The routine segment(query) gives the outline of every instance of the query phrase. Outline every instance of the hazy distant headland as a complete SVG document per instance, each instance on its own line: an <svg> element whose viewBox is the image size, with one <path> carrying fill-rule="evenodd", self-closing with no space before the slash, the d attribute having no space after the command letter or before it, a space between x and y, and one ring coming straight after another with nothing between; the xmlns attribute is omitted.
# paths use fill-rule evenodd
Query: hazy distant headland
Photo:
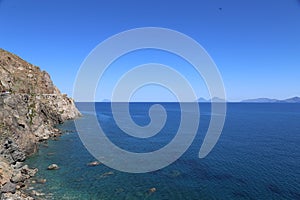
<svg viewBox="0 0 300 200"><path fill-rule="evenodd" d="M300 103L300 97L295 96L295 97L284 99L283 100L268 98L260 98L248 99L240 101L238 102L243 103ZM199 98L197 101L201 103L216 102L223 102L226 100L223 100L217 97L215 97L211 99L211 100L203 98ZM228 102L236 102L234 101L225 101Z"/></svg>
<svg viewBox="0 0 300 200"><path fill-rule="evenodd" d="M247 99L239 101L235 101L225 100L221 98L217 97L214 97L210 99L206 99L202 97L201 97L193 102L204 103L208 103L212 102L216 103L220 102L235 103L300 103L300 97L295 96L295 97L279 100L280 99L266 98L259 98ZM113 101L109 99L103 99L103 100L99 102L106 103L114 102ZM130 103L141 103L143 102L137 101L130 101ZM116 103L123 103L121 102L115 102ZM164 102L162 101L156 101L159 102ZM146 100L145 102L147 102ZM172 103L171 101L170 103Z"/></svg>
<svg viewBox="0 0 300 200"><path fill-rule="evenodd" d="M268 98L263 98L249 99L241 101L241 102L246 103L300 103L300 97L296 97L298 96L286 99L281 100Z"/></svg>

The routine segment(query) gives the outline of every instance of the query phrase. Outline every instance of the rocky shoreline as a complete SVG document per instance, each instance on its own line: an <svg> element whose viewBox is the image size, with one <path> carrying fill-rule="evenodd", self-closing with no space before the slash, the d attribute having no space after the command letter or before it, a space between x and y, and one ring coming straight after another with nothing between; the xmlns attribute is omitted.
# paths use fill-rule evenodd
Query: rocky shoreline
<svg viewBox="0 0 300 200"><path fill-rule="evenodd" d="M24 152L20 151L18 147L12 140L8 139L4 144L1 151L0 161L1 177L1 199L34 199L34 198L25 193L24 190L26 188L28 180L32 177L37 173L38 169L31 169L23 163L27 157Z"/></svg>
<svg viewBox="0 0 300 200"><path fill-rule="evenodd" d="M0 143L0 183L1 199L41 199L42 194L32 190L31 194L26 194L25 190L29 179L37 173L37 169L30 169L24 162L27 156L34 154L38 149L38 144L52 137L56 137L60 135L61 131L55 128L55 124L60 124L67 120L73 119L81 115L75 106L74 101L61 93L51 80L48 73L33 65L23 60L19 57L0 48Z"/></svg>

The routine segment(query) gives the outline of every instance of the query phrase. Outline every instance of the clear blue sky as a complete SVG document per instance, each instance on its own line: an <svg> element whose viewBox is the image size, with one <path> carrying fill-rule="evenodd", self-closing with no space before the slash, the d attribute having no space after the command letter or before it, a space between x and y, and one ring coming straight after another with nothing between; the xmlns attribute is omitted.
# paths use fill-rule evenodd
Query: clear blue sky
<svg viewBox="0 0 300 200"><path fill-rule="evenodd" d="M52 79L62 92L71 95L74 81L81 63L92 49L102 41L119 32L134 28L150 26L170 28L181 32L195 39L206 49L216 63L223 78L228 99L233 100L261 97L277 98L281 99L300 95L300 0L221 0L169 1L153 0L149 1L133 0L66 1L62 0L41 1L37 0L0 0L0 47L14 53L47 71L51 75ZM108 98L109 84L107 88L99 91L96 99ZM197 95L207 97L199 85ZM169 55L157 55L161 60L168 61ZM190 75L191 83L196 78ZM153 87L150 91L161 90ZM159 52L150 52L151 55ZM107 81L111 78L108 74ZM119 72L116 66L115 72ZM169 96L165 95L161 100Z"/></svg>

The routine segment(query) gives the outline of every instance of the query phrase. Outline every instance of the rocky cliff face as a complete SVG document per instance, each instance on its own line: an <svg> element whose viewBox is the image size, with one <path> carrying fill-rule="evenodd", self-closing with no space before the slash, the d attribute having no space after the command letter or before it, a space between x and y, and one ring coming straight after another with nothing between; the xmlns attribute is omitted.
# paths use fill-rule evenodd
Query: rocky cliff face
<svg viewBox="0 0 300 200"><path fill-rule="evenodd" d="M53 84L48 73L39 69L39 68L23 60L17 56L2 49L0 49L0 126L0 143L3 143L6 138L10 138L19 145L19 147L27 154L35 153L37 141L48 139L49 137L54 135L58 131L53 126L66 120L75 118L80 115L79 111L76 108L72 99L68 98L65 94L61 94L59 90Z"/></svg>
<svg viewBox="0 0 300 200"><path fill-rule="evenodd" d="M1 174L4 170L1 166L6 166L5 162L11 165L24 161L27 155L34 153L37 149L37 145L39 141L45 140L52 136L59 134L59 130L54 127L55 124L63 123L66 120L73 119L81 115L74 105L74 101L63 94L53 84L48 73L29 63L23 60L17 56L0 48L0 155L0 182L2 186L6 183L5 181L10 174L8 173Z"/></svg>

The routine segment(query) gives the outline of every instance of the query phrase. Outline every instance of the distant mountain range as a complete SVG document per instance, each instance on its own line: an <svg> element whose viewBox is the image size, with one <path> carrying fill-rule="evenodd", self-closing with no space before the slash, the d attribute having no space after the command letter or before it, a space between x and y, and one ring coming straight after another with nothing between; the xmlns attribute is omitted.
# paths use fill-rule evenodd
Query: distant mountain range
<svg viewBox="0 0 300 200"><path fill-rule="evenodd" d="M282 100L267 98L261 98L251 99L243 100L240 102L245 103L300 103L300 97L293 97L291 98L290 98ZM226 101L222 99L217 97L215 97L210 100L208 100L204 98L200 98L196 101L204 103L205 102L222 102Z"/></svg>
<svg viewBox="0 0 300 200"><path fill-rule="evenodd" d="M265 98L250 99L241 101L241 102L248 103L300 103L300 97L293 97L291 98L290 98L282 100L275 99Z"/></svg>
<svg viewBox="0 0 300 200"><path fill-rule="evenodd" d="M214 97L211 99L200 98L196 101L199 102L204 102L202 103L207 102L226 102L226 100L216 97Z"/></svg>
<svg viewBox="0 0 300 200"><path fill-rule="evenodd" d="M103 99L102 102L111 102L111 100L109 99Z"/></svg>
<svg viewBox="0 0 300 200"><path fill-rule="evenodd" d="M240 101L242 103L300 103L300 97L294 97L290 98L282 100L267 98L262 98L248 99ZM206 103L215 102L237 102L235 101L227 101L221 98L215 97L214 97L211 99L206 99L201 97L194 102ZM112 102L108 99L104 99L100 102Z"/></svg>

